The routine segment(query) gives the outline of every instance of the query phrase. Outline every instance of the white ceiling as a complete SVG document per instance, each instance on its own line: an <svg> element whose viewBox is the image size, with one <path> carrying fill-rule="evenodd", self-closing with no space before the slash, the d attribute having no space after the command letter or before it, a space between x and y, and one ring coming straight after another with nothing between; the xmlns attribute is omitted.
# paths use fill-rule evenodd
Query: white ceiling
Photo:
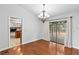
<svg viewBox="0 0 79 59"><path fill-rule="evenodd" d="M79 11L79 4L46 4L46 8L47 12L50 16L53 16L65 13L71 13L69 12ZM42 9L42 4L20 4L19 6L23 7L23 8L28 10L33 13L33 14L37 16L41 13Z"/></svg>

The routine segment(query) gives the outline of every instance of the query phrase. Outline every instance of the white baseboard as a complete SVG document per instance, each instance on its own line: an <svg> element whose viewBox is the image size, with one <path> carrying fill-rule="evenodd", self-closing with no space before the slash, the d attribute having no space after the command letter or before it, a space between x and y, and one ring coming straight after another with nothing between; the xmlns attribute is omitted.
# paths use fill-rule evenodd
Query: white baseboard
<svg viewBox="0 0 79 59"><path fill-rule="evenodd" d="M42 40L51 41L48 39L44 39Z"/></svg>
<svg viewBox="0 0 79 59"><path fill-rule="evenodd" d="M0 49L0 51L3 51L9 49L9 47L5 47L7 48Z"/></svg>
<svg viewBox="0 0 79 59"><path fill-rule="evenodd" d="M73 48L78 49L79 49L79 47L73 46Z"/></svg>
<svg viewBox="0 0 79 59"><path fill-rule="evenodd" d="M41 39L36 39L31 41L25 42L21 43L23 44L26 44L36 41Z"/></svg>

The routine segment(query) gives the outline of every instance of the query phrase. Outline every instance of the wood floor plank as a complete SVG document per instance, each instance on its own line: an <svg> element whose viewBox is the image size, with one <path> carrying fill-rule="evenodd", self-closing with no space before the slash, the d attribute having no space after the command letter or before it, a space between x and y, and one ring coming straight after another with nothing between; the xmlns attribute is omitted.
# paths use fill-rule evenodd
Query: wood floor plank
<svg viewBox="0 0 79 59"><path fill-rule="evenodd" d="M78 50L79 51L78 49L71 48L65 47L63 46L65 45L60 44L56 44L56 43L43 40L40 40L26 44L21 45L16 47L5 50L0 52L0 55L78 55L79 54Z"/></svg>

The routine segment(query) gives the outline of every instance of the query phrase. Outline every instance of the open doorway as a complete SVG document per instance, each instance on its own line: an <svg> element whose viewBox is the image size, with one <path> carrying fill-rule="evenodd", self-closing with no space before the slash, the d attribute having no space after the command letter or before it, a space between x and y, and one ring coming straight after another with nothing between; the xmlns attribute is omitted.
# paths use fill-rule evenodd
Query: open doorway
<svg viewBox="0 0 79 59"><path fill-rule="evenodd" d="M9 46L10 48L13 47L17 46L22 44L22 19L21 18L13 17L9 17Z"/></svg>

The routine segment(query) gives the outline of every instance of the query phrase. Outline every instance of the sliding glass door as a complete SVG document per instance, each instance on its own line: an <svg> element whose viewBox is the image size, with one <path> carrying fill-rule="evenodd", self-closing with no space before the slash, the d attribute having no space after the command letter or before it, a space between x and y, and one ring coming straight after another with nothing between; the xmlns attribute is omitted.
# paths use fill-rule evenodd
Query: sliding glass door
<svg viewBox="0 0 79 59"><path fill-rule="evenodd" d="M66 25L67 21L54 21L56 22L51 22L49 23L50 31L50 42L56 43L55 44L55 52L56 50L55 54L64 54L64 42L66 41L64 41L66 37Z"/></svg>

